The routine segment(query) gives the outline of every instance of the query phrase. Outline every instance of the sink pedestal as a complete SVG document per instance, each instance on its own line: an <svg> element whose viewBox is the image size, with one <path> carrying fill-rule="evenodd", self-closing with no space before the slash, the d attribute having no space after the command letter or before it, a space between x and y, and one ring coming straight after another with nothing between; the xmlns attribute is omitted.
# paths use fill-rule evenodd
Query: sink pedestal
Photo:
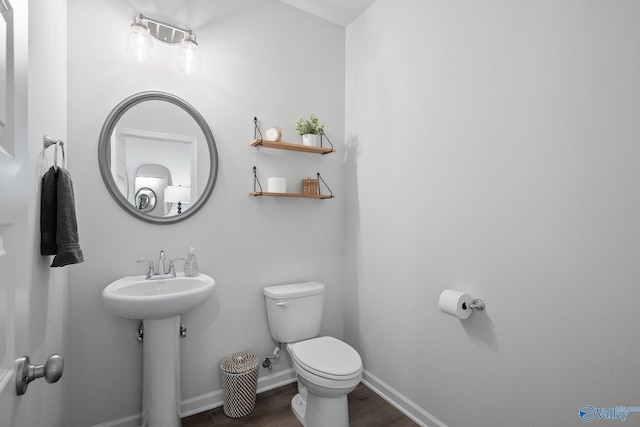
<svg viewBox="0 0 640 427"><path fill-rule="evenodd" d="M180 364L180 345L179 341L180 321L180 315L166 319L143 319L143 392L142 427L181 427L181 422L178 409L181 399Z"/></svg>
<svg viewBox="0 0 640 427"><path fill-rule="evenodd" d="M109 284L102 292L102 300L106 307L114 313L123 317L136 320L143 319L143 382L142 427L182 427L178 409L181 402L180 362L180 323L181 315L202 305L211 295L215 287L214 279L202 273L194 277L186 277L181 273L174 278L149 280L143 275L123 277Z"/></svg>

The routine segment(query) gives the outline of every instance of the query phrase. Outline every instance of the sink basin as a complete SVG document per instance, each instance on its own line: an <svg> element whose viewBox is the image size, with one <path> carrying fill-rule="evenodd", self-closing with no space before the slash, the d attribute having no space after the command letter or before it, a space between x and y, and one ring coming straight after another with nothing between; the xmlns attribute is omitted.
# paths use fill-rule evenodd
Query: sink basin
<svg viewBox="0 0 640 427"><path fill-rule="evenodd" d="M102 295L103 302L108 309L119 316L132 319L163 319L181 315L203 304L213 292L215 285L214 279L201 273L195 277L185 277L182 273L174 278L159 280L147 280L144 275L124 277L111 283L103 290Z"/></svg>

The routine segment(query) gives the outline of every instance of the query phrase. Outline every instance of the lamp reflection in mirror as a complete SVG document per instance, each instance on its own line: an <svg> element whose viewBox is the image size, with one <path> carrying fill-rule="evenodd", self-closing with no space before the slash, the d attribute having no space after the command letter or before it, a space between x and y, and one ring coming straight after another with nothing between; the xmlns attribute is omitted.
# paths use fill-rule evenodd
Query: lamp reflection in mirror
<svg viewBox="0 0 640 427"><path fill-rule="evenodd" d="M182 213L182 203L191 203L191 191L190 187L174 186L167 186L164 191L164 203L177 203L177 213L180 214Z"/></svg>
<svg viewBox="0 0 640 427"><path fill-rule="evenodd" d="M177 56L177 68L188 75L200 70L201 66L201 60L195 35L189 30L184 29L146 17L141 14L136 17L131 25L131 31L126 40L126 49L127 55L138 62L147 62L153 59L153 42L152 37L162 42L167 44L180 46Z"/></svg>

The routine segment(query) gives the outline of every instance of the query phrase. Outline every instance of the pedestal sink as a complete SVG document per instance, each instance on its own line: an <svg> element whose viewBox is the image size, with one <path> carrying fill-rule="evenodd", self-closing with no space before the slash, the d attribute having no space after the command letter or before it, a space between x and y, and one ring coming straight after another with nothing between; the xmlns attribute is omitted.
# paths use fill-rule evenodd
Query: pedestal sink
<svg viewBox="0 0 640 427"><path fill-rule="evenodd" d="M105 306L116 315L132 319L142 319L144 331L143 344L143 392L142 427L180 427L181 423L178 408L181 387L180 378L179 339L181 315L203 304L210 297L215 287L215 280L201 272L197 277L185 277L180 274L173 278L158 280L147 280L144 275L124 277L109 284L102 292L102 299Z"/></svg>

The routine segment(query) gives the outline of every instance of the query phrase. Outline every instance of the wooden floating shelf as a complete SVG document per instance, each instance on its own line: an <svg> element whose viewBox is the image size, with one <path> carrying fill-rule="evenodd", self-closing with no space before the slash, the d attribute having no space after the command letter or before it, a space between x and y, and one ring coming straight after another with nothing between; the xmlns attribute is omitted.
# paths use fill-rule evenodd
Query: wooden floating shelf
<svg viewBox="0 0 640 427"><path fill-rule="evenodd" d="M332 195L311 195L307 194L289 193L284 193L262 192L251 192L250 195L253 196L263 196L278 197L301 198L325 199L336 198Z"/></svg>
<svg viewBox="0 0 640 427"><path fill-rule="evenodd" d="M307 146L302 144L298 144L278 141L269 141L265 140L255 139L251 144L251 146L258 147L262 146L262 147L286 150L319 154L326 154L330 153L335 152L335 149L325 147L321 147Z"/></svg>

